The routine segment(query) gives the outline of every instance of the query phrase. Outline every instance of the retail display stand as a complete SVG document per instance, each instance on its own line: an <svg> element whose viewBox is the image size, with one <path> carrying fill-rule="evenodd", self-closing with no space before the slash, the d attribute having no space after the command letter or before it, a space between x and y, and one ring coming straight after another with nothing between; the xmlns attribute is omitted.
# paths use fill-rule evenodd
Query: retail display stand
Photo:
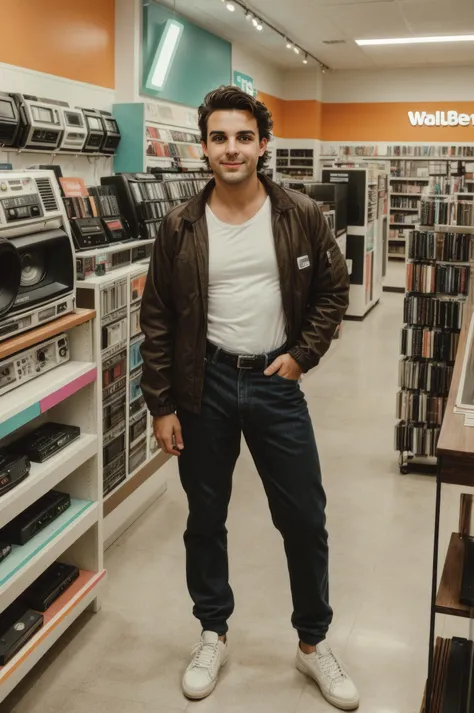
<svg viewBox="0 0 474 713"><path fill-rule="evenodd" d="M80 575L45 612L42 626L0 670L0 700L4 699L77 617L89 606L96 612L99 607L98 596L105 574L103 563L102 490L99 466L99 448L97 400L97 369L94 352L93 320L96 312L89 310L78 310L73 313L11 339L0 343L0 359L5 359L63 333L68 334L70 358L67 362L2 395L0 419L0 436L2 448L45 422L52 421L81 427L80 436L43 463L32 463L28 477L1 496L0 503L0 528L4 526L52 489L70 494L71 506L23 545L14 545L12 551L0 564L0 612L4 612L55 560L78 566Z"/></svg>
<svg viewBox="0 0 474 713"><path fill-rule="evenodd" d="M377 304L382 293L382 278L384 274L387 220L387 174L372 168L351 168L341 167L336 169L323 169L322 178L324 183L343 183L348 185L347 223L347 243L346 254L352 265L349 305L346 316L361 319Z"/></svg>
<svg viewBox="0 0 474 713"><path fill-rule="evenodd" d="M437 713L448 709L446 701L451 700L452 706L449 710L472 710L473 691L470 682L472 663L472 623L473 608L460 602L464 560L465 538L472 537L472 494L461 494L459 532L451 534L440 579L439 575L441 502L443 485L451 485L474 489L474 428L468 425L465 412L459 412L456 407L461 384L474 396L474 371L466 369L466 364L474 364L474 274L471 273L469 297L465 307L463 323L446 410L437 447L437 473L430 626L428 678L420 713ZM472 620L466 627L466 638L436 638L436 615L465 618ZM469 406L474 409L474 397Z"/></svg>
<svg viewBox="0 0 474 713"><path fill-rule="evenodd" d="M400 473L406 474L411 469L434 468L435 463L428 460L436 457L438 439L446 407L466 302L469 291L474 227L437 225L433 226L418 226L409 236L406 276L406 294L404 302L404 325L401 338L401 359L399 365L399 391L397 395L396 417L400 420L395 429L395 447L399 452Z"/></svg>

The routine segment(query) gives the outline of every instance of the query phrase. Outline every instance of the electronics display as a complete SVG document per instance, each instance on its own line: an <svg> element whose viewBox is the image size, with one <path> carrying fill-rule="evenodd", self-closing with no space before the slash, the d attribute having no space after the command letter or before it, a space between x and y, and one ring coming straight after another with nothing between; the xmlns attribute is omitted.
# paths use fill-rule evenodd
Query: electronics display
<svg viewBox="0 0 474 713"><path fill-rule="evenodd" d="M60 144L60 149L80 152L83 148L87 137L87 133L83 114L80 110L68 107L60 107L60 112L62 116L62 121L64 128L64 134Z"/></svg>
<svg viewBox="0 0 474 713"><path fill-rule="evenodd" d="M137 204L144 200L157 201L163 200L167 198L163 183L159 182L153 174L139 173L135 174L127 173L123 173L112 176L105 176L101 178L101 184L105 186L113 186L116 191L121 208L121 213L125 217L130 228L131 236L135 239L142 237L152 237L146 227L147 223L142 223L142 218L137 209Z"/></svg>
<svg viewBox="0 0 474 713"><path fill-rule="evenodd" d="M21 148L30 149L46 149L53 150L59 147L64 131L63 117L59 107L67 104L65 103L42 99L32 95L20 94L12 94L18 108L20 117L20 128L18 144Z"/></svg>
<svg viewBox="0 0 474 713"><path fill-rule="evenodd" d="M78 218L71 221L71 228L75 249L79 251L84 250L88 250L107 245L109 241L100 218Z"/></svg>
<svg viewBox="0 0 474 713"><path fill-rule="evenodd" d="M100 110L99 114L101 115L105 135L103 143L101 147L101 152L105 154L114 154L120 142L121 134L117 122L110 112Z"/></svg>
<svg viewBox="0 0 474 713"><path fill-rule="evenodd" d="M5 287L0 294L0 340L10 337L73 311L75 306L75 286L74 249L58 185L52 171L39 171L17 172L0 172L0 284Z"/></svg>
<svg viewBox="0 0 474 713"><path fill-rule="evenodd" d="M146 434L147 424L147 415L146 411L140 415L136 417L134 421L130 423L129 428L129 439L130 447L133 448L140 439Z"/></svg>
<svg viewBox="0 0 474 713"><path fill-rule="evenodd" d="M130 403L134 402L137 399L141 397L142 393L140 385L141 375L140 372L137 376L130 380Z"/></svg>
<svg viewBox="0 0 474 713"><path fill-rule="evenodd" d="M66 333L62 333L50 339L15 354L0 361L0 397L13 389L34 379L68 361L70 357L68 337Z"/></svg>
<svg viewBox="0 0 474 713"><path fill-rule="evenodd" d="M104 467L103 474L103 495L106 495L126 479L126 471L125 454L124 449L117 457L106 466Z"/></svg>
<svg viewBox="0 0 474 713"><path fill-rule="evenodd" d="M104 143L106 134L101 115L97 110L83 108L82 111L84 118L86 127L87 135L83 150L86 153L99 153Z"/></svg>
<svg viewBox="0 0 474 713"><path fill-rule="evenodd" d="M55 490L51 490L34 503L12 520L0 530L0 539L13 544L23 545L31 539L70 507L71 501L70 496Z"/></svg>
<svg viewBox="0 0 474 713"><path fill-rule="evenodd" d="M102 224L108 238L111 243L118 242L122 242L130 239L128 230L121 217L115 217L113 218L102 218Z"/></svg>
<svg viewBox="0 0 474 713"><path fill-rule="evenodd" d="M59 562L55 562L46 569L19 597L19 601L26 606L39 612L45 612L51 605L79 576L79 569L75 566Z"/></svg>
<svg viewBox="0 0 474 713"><path fill-rule="evenodd" d="M20 118L18 108L13 97L3 92L0 92L0 146L16 146L20 127Z"/></svg>
<svg viewBox="0 0 474 713"><path fill-rule="evenodd" d="M80 428L77 426L66 425L53 422L46 422L38 428L12 443L8 446L8 450L14 453L21 453L26 455L31 461L41 463L47 460L65 448L72 442L80 437Z"/></svg>
<svg viewBox="0 0 474 713"><path fill-rule="evenodd" d="M126 394L124 389L123 393L116 395L108 402L103 405L103 431L105 435L112 430L119 428L124 428L125 422ZM104 434L104 443L106 442L106 438Z"/></svg>
<svg viewBox="0 0 474 713"><path fill-rule="evenodd" d="M140 306L130 311L130 339L137 335L141 333L140 316Z"/></svg>
<svg viewBox="0 0 474 713"><path fill-rule="evenodd" d="M127 353L125 348L111 356L102 363L102 377L103 399L106 400L114 394L116 394L123 389L126 383L126 375Z"/></svg>
<svg viewBox="0 0 474 713"><path fill-rule="evenodd" d="M30 474L30 461L26 454L13 454L2 449L0 452L0 496L6 493L25 479Z"/></svg>
<svg viewBox="0 0 474 713"><path fill-rule="evenodd" d="M120 309L126 308L127 304L127 279L122 279L103 287L100 292L101 308L102 318Z"/></svg>
<svg viewBox="0 0 474 713"><path fill-rule="evenodd" d="M42 627L44 619L42 614L27 608L23 605L15 601L0 614L0 665L4 665L31 639L38 629Z"/></svg>
<svg viewBox="0 0 474 713"><path fill-rule="evenodd" d="M140 348L144 340L144 336L139 338L130 344L130 371L134 371L134 370L142 365L143 359L141 353Z"/></svg>
<svg viewBox="0 0 474 713"><path fill-rule="evenodd" d="M146 459L146 439L144 442L139 444L131 449L129 455L129 473L133 473Z"/></svg>

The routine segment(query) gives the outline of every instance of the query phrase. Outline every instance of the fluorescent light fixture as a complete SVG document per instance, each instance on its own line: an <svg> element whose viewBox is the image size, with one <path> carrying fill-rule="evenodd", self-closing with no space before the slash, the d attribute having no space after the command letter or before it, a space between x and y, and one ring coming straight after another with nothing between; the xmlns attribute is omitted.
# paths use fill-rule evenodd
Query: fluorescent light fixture
<svg viewBox="0 0 474 713"><path fill-rule="evenodd" d="M384 39L354 40L359 46L376 45L386 45L428 43L460 42L474 42L474 35L459 35L455 36L437 36L415 37Z"/></svg>
<svg viewBox="0 0 474 713"><path fill-rule="evenodd" d="M235 10L235 5L231 2L227 2L226 6L229 11L234 12Z"/></svg>
<svg viewBox="0 0 474 713"><path fill-rule="evenodd" d="M175 20L166 20L165 27L158 46L146 83L149 88L157 90L161 90L165 85L184 27L183 25Z"/></svg>

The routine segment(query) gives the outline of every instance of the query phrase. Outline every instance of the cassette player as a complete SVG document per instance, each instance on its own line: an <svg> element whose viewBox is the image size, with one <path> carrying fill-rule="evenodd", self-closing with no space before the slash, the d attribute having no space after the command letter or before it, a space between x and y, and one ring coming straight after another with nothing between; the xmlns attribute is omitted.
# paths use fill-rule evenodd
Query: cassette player
<svg viewBox="0 0 474 713"><path fill-rule="evenodd" d="M71 503L71 499L69 495L58 491L51 490L36 501L3 527L0 531L0 540L13 544L20 545L24 545L70 507Z"/></svg>
<svg viewBox="0 0 474 713"><path fill-rule="evenodd" d="M106 245L108 245L109 241L100 218L77 218L70 221L71 228L74 244L76 251L87 250Z"/></svg>
<svg viewBox="0 0 474 713"><path fill-rule="evenodd" d="M80 437L80 428L77 426L66 425L53 422L47 422L38 428L12 443L7 448L12 452L25 454L31 461L40 463L47 460L63 449L73 441Z"/></svg>
<svg viewBox="0 0 474 713"><path fill-rule="evenodd" d="M75 566L59 562L55 562L46 569L20 596L19 601L26 606L31 608L39 612L45 612L51 605L79 576L79 569Z"/></svg>
<svg viewBox="0 0 474 713"><path fill-rule="evenodd" d="M17 455L0 449L0 496L7 492L24 480L30 474L30 462L27 455Z"/></svg>
<svg viewBox="0 0 474 713"><path fill-rule="evenodd" d="M4 665L32 638L36 631L42 627L44 619L42 614L27 608L22 604L16 601L7 607L0 615L0 665Z"/></svg>

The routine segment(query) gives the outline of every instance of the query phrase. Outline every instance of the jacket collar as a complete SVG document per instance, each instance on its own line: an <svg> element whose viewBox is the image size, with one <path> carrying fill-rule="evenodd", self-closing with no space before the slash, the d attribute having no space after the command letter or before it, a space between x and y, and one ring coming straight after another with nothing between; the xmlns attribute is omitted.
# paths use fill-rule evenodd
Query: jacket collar
<svg viewBox="0 0 474 713"><path fill-rule="evenodd" d="M270 198L273 212L281 213L295 207L295 203L291 199L287 192L277 184L264 174L259 173L258 177ZM211 193L215 186L215 180L213 177L203 190L187 203L181 215L182 218L192 223L194 223L205 215L205 208Z"/></svg>

